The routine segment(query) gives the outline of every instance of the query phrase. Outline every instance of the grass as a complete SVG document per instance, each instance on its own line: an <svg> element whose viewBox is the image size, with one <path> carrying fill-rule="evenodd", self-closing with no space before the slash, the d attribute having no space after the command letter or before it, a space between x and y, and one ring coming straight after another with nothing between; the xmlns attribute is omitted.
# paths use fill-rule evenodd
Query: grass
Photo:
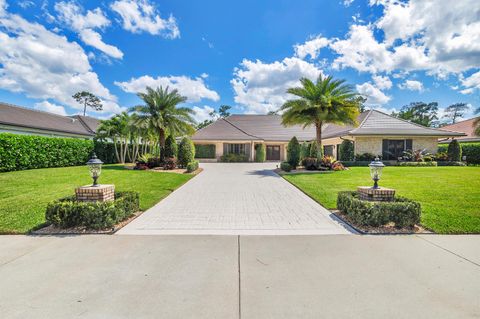
<svg viewBox="0 0 480 319"><path fill-rule="evenodd" d="M438 233L454 234L463 233L480 233L480 167L385 167L380 185L396 189L396 194L413 199L421 203L422 207L422 224ZM349 170L324 174L295 174L282 176L327 208L332 209L336 207L336 199L338 191L355 190L357 186L372 185L368 167L354 167Z"/></svg>
<svg viewBox="0 0 480 319"><path fill-rule="evenodd" d="M0 173L0 233L25 233L45 222L45 209L48 202L66 196L73 194L76 187L91 183L87 166L39 169L4 173ZM115 184L116 191L124 191L131 190L140 192L140 205L142 210L146 210L154 205L192 177L193 175L145 171L127 170L117 165L104 165L99 182L103 184Z"/></svg>

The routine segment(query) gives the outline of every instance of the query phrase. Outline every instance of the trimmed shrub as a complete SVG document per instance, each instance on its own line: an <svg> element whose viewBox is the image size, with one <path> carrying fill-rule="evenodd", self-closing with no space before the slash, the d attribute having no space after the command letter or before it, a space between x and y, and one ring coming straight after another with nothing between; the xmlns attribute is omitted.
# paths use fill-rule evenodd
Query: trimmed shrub
<svg viewBox="0 0 480 319"><path fill-rule="evenodd" d="M265 162L266 158L266 148L265 144L261 143L263 144L256 144L255 147L255 162Z"/></svg>
<svg viewBox="0 0 480 319"><path fill-rule="evenodd" d="M107 202L82 202L76 201L75 196L66 197L47 204L46 215L46 221L60 228L81 227L88 229L93 229L97 230L110 228L131 216L139 210L139 194L136 192L115 192L115 201Z"/></svg>
<svg viewBox="0 0 480 319"><path fill-rule="evenodd" d="M398 166L409 167L435 167L437 166L437 162L433 161L427 161L425 162L400 162L399 161Z"/></svg>
<svg viewBox="0 0 480 319"><path fill-rule="evenodd" d="M454 139L449 143L447 151L448 156L448 160L451 161L457 162L461 161L462 157L462 148L457 140Z"/></svg>
<svg viewBox="0 0 480 319"><path fill-rule="evenodd" d="M195 144L195 158L206 159L212 159L216 158L216 146L213 144Z"/></svg>
<svg viewBox="0 0 480 319"><path fill-rule="evenodd" d="M466 166L467 164L463 162L456 162L448 161L445 161L441 162L437 162L437 166Z"/></svg>
<svg viewBox="0 0 480 319"><path fill-rule="evenodd" d="M87 162L94 148L94 142L90 140L71 138L56 138L39 136L21 135L6 133L0 133L0 172L41 168L83 165Z"/></svg>
<svg viewBox="0 0 480 319"><path fill-rule="evenodd" d="M178 147L174 137L171 135L169 135L166 140L165 143L164 157L167 158L176 158L178 153Z"/></svg>
<svg viewBox="0 0 480 319"><path fill-rule="evenodd" d="M288 162L281 162L280 166L281 170L285 171L286 172L290 172L292 169L292 167L290 163Z"/></svg>
<svg viewBox="0 0 480 319"><path fill-rule="evenodd" d="M306 142L303 142L301 146L300 158L300 162L303 162L303 159L310 156L310 144Z"/></svg>
<svg viewBox="0 0 480 319"><path fill-rule="evenodd" d="M181 142L179 146L178 155L178 164L182 167L186 167L186 165L194 160L195 154L195 148L193 142L189 139L190 138L184 137Z"/></svg>
<svg viewBox="0 0 480 319"><path fill-rule="evenodd" d="M310 145L310 153L309 157L313 157L317 159L320 162L323 157L323 150L316 141L312 141Z"/></svg>
<svg viewBox="0 0 480 319"><path fill-rule="evenodd" d="M339 192L337 198L337 208L350 218L352 222L358 225L365 226L370 226L377 227L393 222L397 228L410 227L420 223L421 207L418 202L402 197L395 197L394 201L388 202L372 202L359 199L357 192L346 191L348 192Z"/></svg>
<svg viewBox="0 0 480 319"><path fill-rule="evenodd" d="M348 140L343 140L339 148L339 160L344 161L353 161L355 156L354 155L354 145L352 141Z"/></svg>
<svg viewBox="0 0 480 319"><path fill-rule="evenodd" d="M248 158L247 156L243 154L238 154L231 153L221 156L220 160L223 162L248 162Z"/></svg>
<svg viewBox="0 0 480 319"><path fill-rule="evenodd" d="M192 172L196 171L199 167L199 162L196 160L193 161L187 164L186 168L187 172L191 173Z"/></svg>
<svg viewBox="0 0 480 319"><path fill-rule="evenodd" d="M318 162L317 158L313 157L307 157L303 159L302 164L306 170L316 170L318 167Z"/></svg>
<svg viewBox="0 0 480 319"><path fill-rule="evenodd" d="M356 154L355 157L355 161L369 161L369 162L373 161L376 157L374 154L370 153L365 153L361 154Z"/></svg>
<svg viewBox="0 0 480 319"><path fill-rule="evenodd" d="M177 162L175 158L173 157L167 157L169 158L165 158L164 161L163 166L164 170L172 170L176 168L176 164Z"/></svg>
<svg viewBox="0 0 480 319"><path fill-rule="evenodd" d="M106 142L102 142L97 140L95 141L94 142L94 149L95 153L99 159L100 159L106 164L113 164L117 163L117 160L115 154L114 144L112 143Z"/></svg>
<svg viewBox="0 0 480 319"><path fill-rule="evenodd" d="M294 169L298 166L300 159L300 154L301 148L299 143L296 137L294 136L289 142L287 146L287 161L292 167Z"/></svg>

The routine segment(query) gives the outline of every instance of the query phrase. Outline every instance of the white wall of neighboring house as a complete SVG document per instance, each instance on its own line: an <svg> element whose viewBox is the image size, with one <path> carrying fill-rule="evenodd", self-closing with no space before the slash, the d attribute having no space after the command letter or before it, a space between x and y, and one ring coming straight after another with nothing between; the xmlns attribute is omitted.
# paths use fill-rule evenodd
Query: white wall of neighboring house
<svg viewBox="0 0 480 319"><path fill-rule="evenodd" d="M24 135L32 135L50 137L67 137L74 138L93 139L93 136L66 133L47 130L43 130L31 128L27 128L16 126L0 125L0 133L8 133Z"/></svg>

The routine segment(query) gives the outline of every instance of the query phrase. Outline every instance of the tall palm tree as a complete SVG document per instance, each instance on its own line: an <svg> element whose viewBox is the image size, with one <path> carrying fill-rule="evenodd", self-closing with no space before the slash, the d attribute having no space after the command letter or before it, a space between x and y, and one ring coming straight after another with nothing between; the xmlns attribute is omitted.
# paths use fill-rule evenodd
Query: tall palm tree
<svg viewBox="0 0 480 319"><path fill-rule="evenodd" d="M344 125L349 124L356 125L358 116L360 112L361 101L359 95L354 91L350 85L345 84L345 80L335 80L330 76L324 78L321 74L317 79L315 83L307 78L300 78L301 87L289 88L287 92L298 97L298 99L288 100L280 109L284 111L282 115L282 124L286 126L301 124L304 127L314 125L316 130L316 141L321 151L322 149L322 128L324 124L329 123Z"/></svg>
<svg viewBox="0 0 480 319"><path fill-rule="evenodd" d="M169 91L169 87L164 88L160 86L156 90L149 87L146 88L146 93L140 93L136 94L145 102L145 105L139 105L131 108L137 115L136 121L139 125L153 129L157 132L159 138L160 154L163 158L163 152L165 145L166 134L178 135L193 134L195 130L193 126L195 122L192 116L194 110L184 107L177 107L177 105L185 102L187 98L180 95L176 89Z"/></svg>

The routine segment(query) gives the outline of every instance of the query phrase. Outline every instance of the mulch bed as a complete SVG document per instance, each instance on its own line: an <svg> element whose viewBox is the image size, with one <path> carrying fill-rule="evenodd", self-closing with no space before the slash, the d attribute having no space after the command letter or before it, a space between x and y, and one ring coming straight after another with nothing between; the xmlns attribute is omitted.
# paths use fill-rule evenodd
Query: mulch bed
<svg viewBox="0 0 480 319"><path fill-rule="evenodd" d="M142 211L137 211L134 215L127 219L117 224L112 228L108 229L100 230L85 229L84 227L62 228L56 227L53 225L49 225L45 227L30 232L29 234L34 235L69 235L92 234L112 234L119 230L139 216L144 212Z"/></svg>
<svg viewBox="0 0 480 319"><path fill-rule="evenodd" d="M433 234L433 232L425 228L420 225L416 225L413 227L398 228L393 225L386 225L378 227L366 226L362 226L354 224L349 217L338 210L332 210L331 212L335 215L360 233L363 234L374 234L378 235L391 234Z"/></svg>

